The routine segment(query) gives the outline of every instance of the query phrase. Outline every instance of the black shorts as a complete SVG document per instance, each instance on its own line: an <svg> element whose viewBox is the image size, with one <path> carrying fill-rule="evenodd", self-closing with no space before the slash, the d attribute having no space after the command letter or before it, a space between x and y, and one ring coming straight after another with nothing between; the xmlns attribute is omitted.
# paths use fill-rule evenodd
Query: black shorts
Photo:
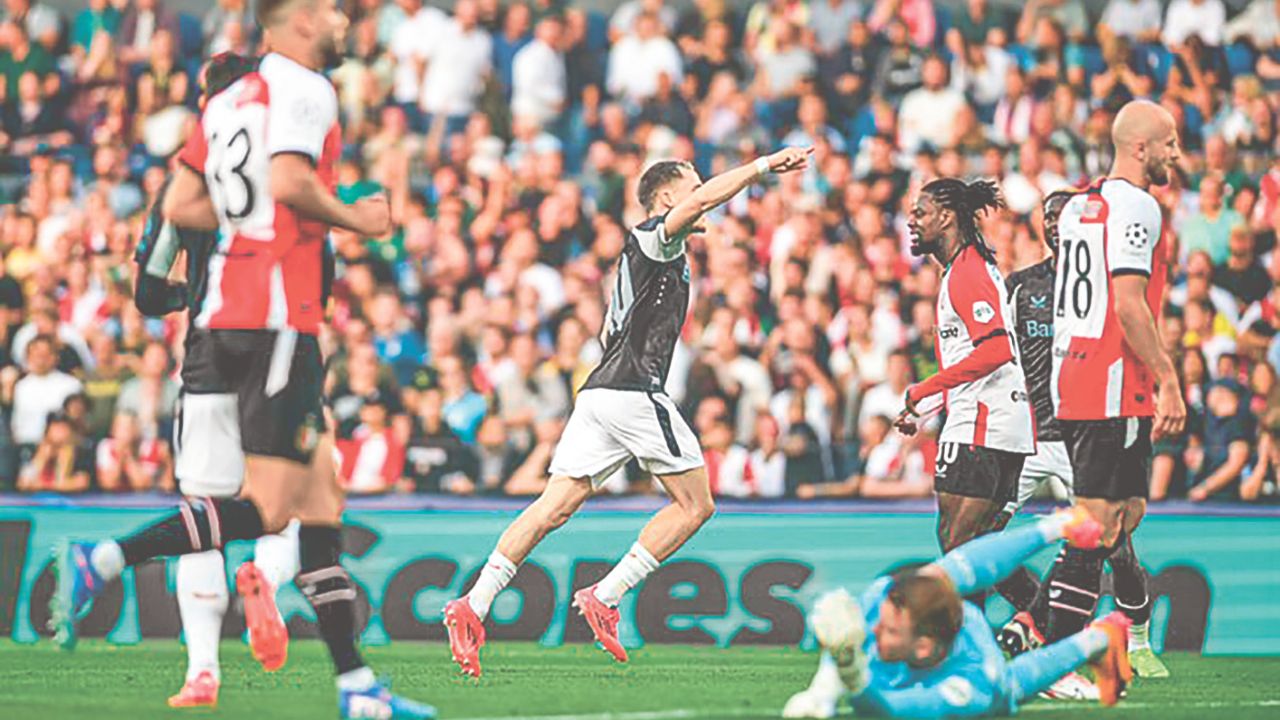
<svg viewBox="0 0 1280 720"><path fill-rule="evenodd" d="M1116 418L1106 420L1062 421L1063 432L1074 475L1074 492L1077 497L1123 500L1148 497L1150 468L1153 451L1151 440L1152 418Z"/></svg>
<svg viewBox="0 0 1280 720"><path fill-rule="evenodd" d="M193 328L187 342L187 353L182 374L185 392L196 394L229 393L237 396L241 443L244 454L280 458L309 464L324 427L323 402L323 365L317 338L311 335L271 330L201 330Z"/></svg>
<svg viewBox="0 0 1280 720"><path fill-rule="evenodd" d="M979 446L942 441L939 445L936 463L934 488L936 492L984 499L1001 504L1016 500L1019 479L1026 456L1006 451Z"/></svg>

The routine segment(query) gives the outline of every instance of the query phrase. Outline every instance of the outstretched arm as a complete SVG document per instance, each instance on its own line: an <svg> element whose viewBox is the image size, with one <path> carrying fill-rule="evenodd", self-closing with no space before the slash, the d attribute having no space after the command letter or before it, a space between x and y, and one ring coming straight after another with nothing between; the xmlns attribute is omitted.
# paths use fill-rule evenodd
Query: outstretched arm
<svg viewBox="0 0 1280 720"><path fill-rule="evenodd" d="M805 169L813 150L809 148L787 148L766 157L759 158L753 163L737 167L714 177L699 187L687 198L678 203L667 213L664 225L666 236L673 237L692 226L703 214L728 201L738 193L770 172L783 173Z"/></svg>
<svg viewBox="0 0 1280 720"><path fill-rule="evenodd" d="M1065 530L1076 517L1068 512L1038 518L1036 522L1012 530L984 535L959 546L928 567L944 573L951 579L960 595L964 596L990 588L1010 574L1037 552L1063 539Z"/></svg>

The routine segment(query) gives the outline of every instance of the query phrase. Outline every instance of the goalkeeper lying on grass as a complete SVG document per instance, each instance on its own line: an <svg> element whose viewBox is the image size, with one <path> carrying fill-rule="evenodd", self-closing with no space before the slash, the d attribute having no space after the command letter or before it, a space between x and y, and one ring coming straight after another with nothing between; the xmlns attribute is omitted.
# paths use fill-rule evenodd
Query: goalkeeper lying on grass
<svg viewBox="0 0 1280 720"><path fill-rule="evenodd" d="M1063 676L1088 662L1093 666L1103 705L1114 705L1132 675L1126 656L1128 620L1118 612L1061 641L1005 661L981 610L960 598L993 586L1038 551L1061 540L1086 549L1097 545L1102 528L1086 514L1077 510L1040 518L1035 524L969 541L930 565L878 579L857 601L842 589L819 597L809 620L823 652L819 667L810 687L789 699L783 717L834 717L839 700L845 698L859 716L906 717L981 716L1014 714L1018 706Z"/></svg>

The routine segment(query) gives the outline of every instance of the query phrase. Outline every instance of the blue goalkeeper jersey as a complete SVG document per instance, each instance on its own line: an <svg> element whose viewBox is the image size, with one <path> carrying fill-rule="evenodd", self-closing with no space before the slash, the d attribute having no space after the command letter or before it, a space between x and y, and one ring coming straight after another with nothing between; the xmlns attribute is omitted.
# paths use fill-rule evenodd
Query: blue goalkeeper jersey
<svg viewBox="0 0 1280 720"><path fill-rule="evenodd" d="M869 683L867 689L851 700L857 715L901 717L1002 715L1011 714L1016 710L1007 684L1006 661L981 610L969 602L963 603L964 618L961 629L943 662L928 669L916 669L903 662L888 663L880 660L872 629L879 620L881 606L888 594L891 578L883 577L876 580L860 598L868 633L863 647L869 658Z"/></svg>

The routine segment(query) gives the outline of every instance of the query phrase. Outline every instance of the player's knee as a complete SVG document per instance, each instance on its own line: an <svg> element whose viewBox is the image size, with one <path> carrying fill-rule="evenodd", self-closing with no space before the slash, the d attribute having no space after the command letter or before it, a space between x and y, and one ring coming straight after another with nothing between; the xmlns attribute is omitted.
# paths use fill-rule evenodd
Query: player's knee
<svg viewBox="0 0 1280 720"><path fill-rule="evenodd" d="M685 505L685 509L690 519L691 524L695 527L700 527L708 521L709 521L716 511L716 507L714 499L708 494L704 497L695 498Z"/></svg>

